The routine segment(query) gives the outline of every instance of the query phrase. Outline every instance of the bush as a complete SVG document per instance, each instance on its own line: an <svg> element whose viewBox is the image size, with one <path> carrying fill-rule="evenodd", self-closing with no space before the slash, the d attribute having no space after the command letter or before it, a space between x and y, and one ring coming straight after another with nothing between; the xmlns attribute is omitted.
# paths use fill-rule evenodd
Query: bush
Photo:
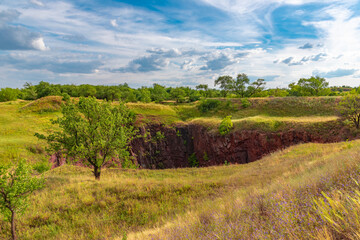
<svg viewBox="0 0 360 240"><path fill-rule="evenodd" d="M50 163L46 160L45 161L39 162L33 165L33 169L37 171L39 174L40 172L40 174L45 172L51 169L51 167Z"/></svg>
<svg viewBox="0 0 360 240"><path fill-rule="evenodd" d="M2 88L0 91L0 102L13 101L17 100L18 96L20 93L20 91L16 89L8 88Z"/></svg>
<svg viewBox="0 0 360 240"><path fill-rule="evenodd" d="M233 122L232 124L231 117L233 116L226 116L222 121L219 127L219 131L221 135L225 135L228 134L233 127Z"/></svg>
<svg viewBox="0 0 360 240"><path fill-rule="evenodd" d="M243 108L247 108L247 107L251 106L251 104L248 100L247 98L243 98L242 100L241 98L241 103Z"/></svg>
<svg viewBox="0 0 360 240"><path fill-rule="evenodd" d="M202 101L198 107L198 108L201 112L205 113L211 110L215 109L220 105L221 101L216 99L204 99L206 100Z"/></svg>
<svg viewBox="0 0 360 240"><path fill-rule="evenodd" d="M199 167L199 163L195 154L194 152L188 159L188 164L189 162L190 167Z"/></svg>

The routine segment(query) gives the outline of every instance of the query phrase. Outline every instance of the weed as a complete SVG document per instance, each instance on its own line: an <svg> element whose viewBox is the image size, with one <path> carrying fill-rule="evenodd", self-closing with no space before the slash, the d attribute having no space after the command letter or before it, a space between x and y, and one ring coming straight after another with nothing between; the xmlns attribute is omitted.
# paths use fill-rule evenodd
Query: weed
<svg viewBox="0 0 360 240"><path fill-rule="evenodd" d="M193 154L188 157L188 162L190 167L199 167L199 163L195 154L194 152Z"/></svg>

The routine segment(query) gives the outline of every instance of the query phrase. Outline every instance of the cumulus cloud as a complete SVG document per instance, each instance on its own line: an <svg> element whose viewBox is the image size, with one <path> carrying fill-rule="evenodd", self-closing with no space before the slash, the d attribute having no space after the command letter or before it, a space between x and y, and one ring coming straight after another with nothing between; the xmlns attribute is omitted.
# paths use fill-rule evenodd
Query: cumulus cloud
<svg viewBox="0 0 360 240"><path fill-rule="evenodd" d="M221 70L225 68L230 65L234 64L235 62L235 61L225 54L219 54L221 55L217 57L206 62L206 66L201 67L200 70L210 70L212 71Z"/></svg>
<svg viewBox="0 0 360 240"><path fill-rule="evenodd" d="M134 73L139 72L145 72L158 71L165 67L169 64L169 59L179 57L183 55L186 55L188 53L182 53L180 50L176 49L168 49L157 48L153 49L145 51L151 55L141 57L133 60L129 62L127 66L111 70L114 72L130 72Z"/></svg>
<svg viewBox="0 0 360 240"><path fill-rule="evenodd" d="M14 21L15 20L20 16L20 12L16 11L18 10L13 9L10 9L2 11L0 13L0 24L1 24Z"/></svg>
<svg viewBox="0 0 360 240"><path fill-rule="evenodd" d="M160 70L167 65L167 61L163 58L159 57L155 55L149 55L151 56L146 56L135 59L128 63L128 65L124 67L122 67L118 69L112 70L115 72L124 72L122 73L130 72L134 73L141 72L145 72L158 71Z"/></svg>
<svg viewBox="0 0 360 240"><path fill-rule="evenodd" d="M313 74L313 75L317 75L326 78L332 78L348 76L352 75L358 70L354 69L343 69L339 68L339 69L333 71L325 72L314 71Z"/></svg>
<svg viewBox="0 0 360 240"><path fill-rule="evenodd" d="M117 20L116 19L112 19L111 21L110 19L110 24L114 27L118 27Z"/></svg>
<svg viewBox="0 0 360 240"><path fill-rule="evenodd" d="M309 43L308 43L304 44L304 45L299 47L299 49L312 49L313 48L313 44Z"/></svg>
<svg viewBox="0 0 360 240"><path fill-rule="evenodd" d="M295 61L294 57L289 57L280 61L278 60L276 60L272 63L278 63L278 62L286 64L290 66L301 65L302 65L307 62L316 62L324 59L324 58L328 55L324 53L320 53L316 55L306 56L304 57L300 60L299 61Z"/></svg>
<svg viewBox="0 0 360 240"><path fill-rule="evenodd" d="M39 33L33 32L26 28L22 26L15 26L8 24L8 23L13 21L17 19L20 15L19 11L10 9L0 12L0 50L39 50L43 51L49 49L46 46L42 37Z"/></svg>
<svg viewBox="0 0 360 240"><path fill-rule="evenodd" d="M104 64L98 60L88 61L59 60L48 58L36 59L28 60L28 58L24 58L20 55L10 54L12 55L4 55L0 57L0 64L4 65L8 65L13 68L17 69L26 70L46 70L50 72L63 74L70 73L77 73L88 74L93 73Z"/></svg>
<svg viewBox="0 0 360 240"><path fill-rule="evenodd" d="M30 0L31 3L38 6L43 7L44 5L44 3L39 0Z"/></svg>

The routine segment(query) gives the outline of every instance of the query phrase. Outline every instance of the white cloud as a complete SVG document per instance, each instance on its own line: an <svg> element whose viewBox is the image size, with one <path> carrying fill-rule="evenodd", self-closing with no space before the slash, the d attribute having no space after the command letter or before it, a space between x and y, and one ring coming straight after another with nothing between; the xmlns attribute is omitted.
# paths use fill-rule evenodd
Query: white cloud
<svg viewBox="0 0 360 240"><path fill-rule="evenodd" d="M49 50L50 48L46 46L44 42L42 37L35 39L32 41L32 46L35 48L33 49L37 49L42 51Z"/></svg>
<svg viewBox="0 0 360 240"><path fill-rule="evenodd" d="M110 19L110 24L114 27L118 27L117 20L116 19L112 19L111 21Z"/></svg>
<svg viewBox="0 0 360 240"><path fill-rule="evenodd" d="M43 7L44 7L44 3L43 3L39 0L30 0L30 4L31 3L38 6Z"/></svg>

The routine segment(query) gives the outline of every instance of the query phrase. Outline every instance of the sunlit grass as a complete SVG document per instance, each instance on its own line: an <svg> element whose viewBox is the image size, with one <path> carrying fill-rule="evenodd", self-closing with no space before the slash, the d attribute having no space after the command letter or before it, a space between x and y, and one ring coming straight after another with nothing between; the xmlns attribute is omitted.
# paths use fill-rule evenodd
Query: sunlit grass
<svg viewBox="0 0 360 240"><path fill-rule="evenodd" d="M223 197L203 203L200 207L176 218L165 225L139 232L135 232L129 235L129 239L358 239L359 233L358 215L360 211L359 196L359 187L352 179L360 179L360 141L346 143L330 144L306 144L293 147L267 157L257 162L251 163L241 174L247 173L247 177L254 175L258 180L242 187ZM228 181L233 182L245 180L239 177L229 176Z"/></svg>
<svg viewBox="0 0 360 240"><path fill-rule="evenodd" d="M44 133L52 127L50 121L50 119L56 118L57 113L44 113L40 114L31 112L27 112L21 111L21 108L29 103L25 101L14 101L12 102L8 102L0 103L0 162L4 163L18 160L20 158L25 158L30 161L35 162L44 157L43 153L40 154L32 151L32 148L40 148L44 149L44 143L40 141L34 136L35 132Z"/></svg>

